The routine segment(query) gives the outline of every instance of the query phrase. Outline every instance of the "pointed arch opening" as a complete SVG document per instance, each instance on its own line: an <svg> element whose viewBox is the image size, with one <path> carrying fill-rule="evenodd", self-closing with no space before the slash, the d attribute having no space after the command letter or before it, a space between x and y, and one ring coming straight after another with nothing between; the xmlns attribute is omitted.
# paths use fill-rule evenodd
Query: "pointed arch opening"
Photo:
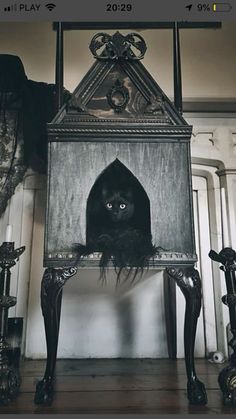
<svg viewBox="0 0 236 419"><path fill-rule="evenodd" d="M87 200L86 219L86 239L87 243L94 242L98 237L107 232L107 228L118 229L120 226L134 229L141 232L146 237L151 237L150 201L146 192L140 182L133 174L119 159L115 159L111 164L109 164L97 178L91 189ZM121 207L125 205L125 211L117 215L121 217L118 223L112 216L106 206L109 201L120 203Z"/></svg>

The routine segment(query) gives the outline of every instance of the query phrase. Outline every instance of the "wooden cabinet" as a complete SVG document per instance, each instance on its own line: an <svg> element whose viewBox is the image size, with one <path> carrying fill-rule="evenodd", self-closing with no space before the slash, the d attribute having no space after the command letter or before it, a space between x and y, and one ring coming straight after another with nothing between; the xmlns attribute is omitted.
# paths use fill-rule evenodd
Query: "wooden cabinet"
<svg viewBox="0 0 236 419"><path fill-rule="evenodd" d="M144 189L150 202L150 226L154 245L159 246L164 249L151 263L155 266L166 266L172 264L193 264L196 260L193 227L191 182L189 145L192 128L185 121L136 57L137 56L98 59L76 89L69 104L64 106L49 126L48 181L48 196L44 264L48 266L69 266L75 259L73 243L86 243L86 212L88 196L95 182L108 166L117 160L128 169L139 182ZM87 257L83 259L83 265L97 265L96 258ZM111 38L110 43L115 43L116 39ZM122 37L124 44L127 37Z"/></svg>
<svg viewBox="0 0 236 419"><path fill-rule="evenodd" d="M62 291L63 286L68 279L76 273L75 261L77 256L73 251L74 243L86 244L89 231L87 209L92 190L97 181L112 165L135 178L142 192L140 199L146 199L145 211L139 214L143 218L147 233L151 231L153 244L161 249L150 262L153 267L166 268L167 275L177 283L186 298L186 307L184 337L187 375L188 382L187 387L189 402L196 404L205 404L207 400L204 385L197 378L194 366L194 347L197 321L201 306L201 283L198 271L193 268L196 259L193 226L191 178L190 163L190 138L192 130L144 67L140 61L147 49L142 37L136 34L122 35L117 31L113 36L102 33L97 34L91 42L90 48L96 59L95 63L75 90L69 103L61 108L54 120L48 126L48 186L44 264L46 268L42 281L41 295L47 342L47 364L44 379L37 384L35 403L51 403L53 396L53 380L56 358ZM82 266L98 266L100 257L99 252L82 258Z"/></svg>

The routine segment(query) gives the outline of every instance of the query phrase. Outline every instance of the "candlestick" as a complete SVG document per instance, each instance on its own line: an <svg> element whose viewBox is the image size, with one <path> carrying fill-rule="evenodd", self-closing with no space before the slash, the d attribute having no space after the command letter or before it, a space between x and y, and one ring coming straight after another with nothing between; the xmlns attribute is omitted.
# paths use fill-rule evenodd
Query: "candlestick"
<svg viewBox="0 0 236 419"><path fill-rule="evenodd" d="M221 371L218 378L218 382L220 386L221 390L223 394L223 401L225 405L236 406L236 393L235 389L236 377L236 252L231 248L223 248L219 253L219 254L212 250L210 251L209 256L212 260L221 263L220 269L224 271L227 291L227 294L222 297L222 302L229 307L230 328L232 335L232 339L228 343L231 348L232 348L233 352L230 356L229 360L229 364Z"/></svg>
<svg viewBox="0 0 236 419"><path fill-rule="evenodd" d="M6 236L5 241L7 242L11 242L12 240L12 226L11 224L7 224L6 232Z"/></svg>
<svg viewBox="0 0 236 419"><path fill-rule="evenodd" d="M19 391L21 380L19 370L12 365L9 364L9 352L10 346L7 341L8 327L8 309L16 305L16 297L9 296L11 273L11 269L24 251L25 250L25 246L15 249L14 247L14 243L10 241L11 237L12 226L8 225L11 228L7 228L6 237L6 241L0 247L0 269L1 267L0 276L0 405L5 405L17 395Z"/></svg>

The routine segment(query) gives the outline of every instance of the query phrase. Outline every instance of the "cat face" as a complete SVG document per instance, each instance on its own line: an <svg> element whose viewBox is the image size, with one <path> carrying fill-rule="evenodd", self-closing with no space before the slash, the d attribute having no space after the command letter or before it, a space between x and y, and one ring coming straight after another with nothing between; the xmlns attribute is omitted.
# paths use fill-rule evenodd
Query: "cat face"
<svg viewBox="0 0 236 419"><path fill-rule="evenodd" d="M104 188L102 192L103 198L103 203L107 216L111 221L115 223L120 222L124 222L128 220L133 216L134 210L134 205L131 191L110 191Z"/></svg>

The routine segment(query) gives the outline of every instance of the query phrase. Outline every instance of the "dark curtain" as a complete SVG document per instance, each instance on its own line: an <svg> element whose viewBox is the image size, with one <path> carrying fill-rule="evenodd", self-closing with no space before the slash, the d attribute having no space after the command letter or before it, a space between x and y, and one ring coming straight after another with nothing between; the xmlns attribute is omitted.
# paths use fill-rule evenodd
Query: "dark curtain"
<svg viewBox="0 0 236 419"><path fill-rule="evenodd" d="M25 172L29 167L40 173L46 173L47 157L47 122L51 121L55 115L57 110L56 105L56 88L55 84L50 84L28 80L22 63L19 57L6 54L0 54L0 215L4 212L7 202L12 195L18 183L22 181ZM64 91L64 101L70 99L70 92Z"/></svg>

